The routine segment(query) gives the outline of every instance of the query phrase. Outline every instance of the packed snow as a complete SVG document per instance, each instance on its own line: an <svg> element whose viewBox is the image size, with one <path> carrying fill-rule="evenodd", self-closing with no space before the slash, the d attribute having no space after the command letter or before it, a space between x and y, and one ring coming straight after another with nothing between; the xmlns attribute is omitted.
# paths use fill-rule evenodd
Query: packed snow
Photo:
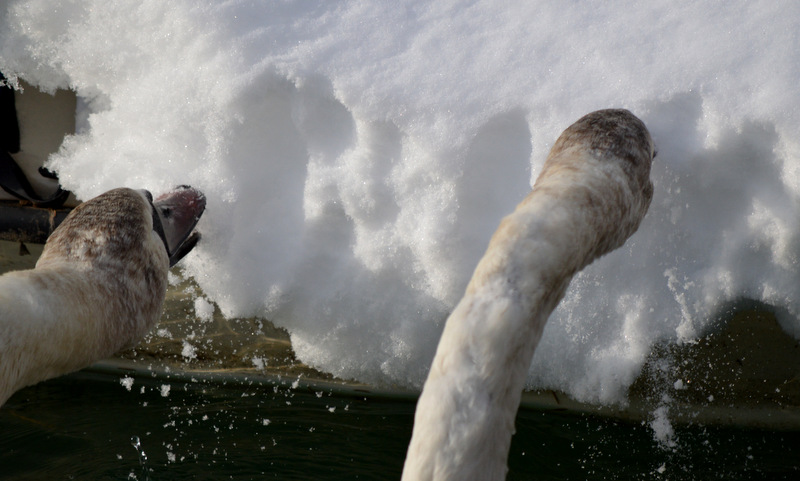
<svg viewBox="0 0 800 481"><path fill-rule="evenodd" d="M731 304L753 300L777 308L784 330L800 339L800 224L800 54L800 3L791 0L707 2L677 0L642 2L346 1L89 1L9 0L0 11L0 69L14 86L19 78L43 90L72 89L79 95L78 130L48 162L66 187L84 199L121 185L160 191L185 183L205 191L209 206L199 226L205 238L182 265L225 316L261 316L288 330L299 359L334 375L376 383L421 387L446 317L459 298L495 227L529 190L555 138L572 122L594 109L628 107L647 124L659 148L652 175L656 190L648 217L625 247L598 261L577 277L548 325L530 370L529 386L562 389L583 402L621 402L655 342L686 342L704 333ZM200 316L214 311L200 302Z"/></svg>

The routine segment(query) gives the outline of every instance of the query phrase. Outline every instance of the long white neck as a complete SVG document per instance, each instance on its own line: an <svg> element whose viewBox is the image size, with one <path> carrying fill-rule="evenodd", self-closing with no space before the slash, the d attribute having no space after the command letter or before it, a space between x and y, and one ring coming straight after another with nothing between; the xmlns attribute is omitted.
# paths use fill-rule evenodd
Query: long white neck
<svg viewBox="0 0 800 481"><path fill-rule="evenodd" d="M137 292L140 286L128 285L123 288L105 276L65 263L31 270L10 272L0 276L0 406L16 391L28 385L80 369L98 360L111 355L143 335L157 320L164 297L163 290L143 293L148 299L144 303Z"/></svg>
<svg viewBox="0 0 800 481"><path fill-rule="evenodd" d="M507 459L516 415L527 372L547 319L562 297L573 275L597 257L618 246L637 228L649 200L642 205L623 179L624 173L615 166L605 166L586 154L579 160L594 167L577 173L571 169L553 172L546 178L540 178L532 193L503 221L494 235L467 288L465 295L447 320L430 372L417 406L414 429L403 474L403 480L500 480L505 478Z"/></svg>

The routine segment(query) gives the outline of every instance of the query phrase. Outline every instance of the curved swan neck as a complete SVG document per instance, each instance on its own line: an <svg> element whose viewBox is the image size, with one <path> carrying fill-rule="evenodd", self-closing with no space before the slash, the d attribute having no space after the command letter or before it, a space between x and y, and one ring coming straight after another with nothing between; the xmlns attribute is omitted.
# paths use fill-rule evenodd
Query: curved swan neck
<svg viewBox="0 0 800 481"><path fill-rule="evenodd" d="M596 256L582 232L570 226L585 224L585 214L563 206L563 199L555 199L545 190L533 192L517 210L503 220L486 253L478 265L465 294L448 319L427 381L418 405L414 431L403 479L408 480L477 480L504 479L509 446L526 374L547 319L562 297L572 276Z"/></svg>
<svg viewBox="0 0 800 481"><path fill-rule="evenodd" d="M573 275L598 257L618 247L637 229L653 195L649 175L653 151L652 141L643 124L626 110L608 110L589 114L565 130L552 149L531 194L499 225L461 300L448 319L416 410L413 433L403 473L403 480L503 480L516 415L527 372L547 319L563 296Z"/></svg>

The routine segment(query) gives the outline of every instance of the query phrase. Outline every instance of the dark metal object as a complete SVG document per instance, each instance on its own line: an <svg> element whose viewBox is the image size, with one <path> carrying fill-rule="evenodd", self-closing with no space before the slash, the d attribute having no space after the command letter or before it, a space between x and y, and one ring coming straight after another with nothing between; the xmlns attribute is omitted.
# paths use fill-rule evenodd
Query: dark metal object
<svg viewBox="0 0 800 481"><path fill-rule="evenodd" d="M0 201L0 240L27 242L37 244L44 244L49 236L70 212L71 208L51 208L35 207L31 205L26 205L16 201Z"/></svg>

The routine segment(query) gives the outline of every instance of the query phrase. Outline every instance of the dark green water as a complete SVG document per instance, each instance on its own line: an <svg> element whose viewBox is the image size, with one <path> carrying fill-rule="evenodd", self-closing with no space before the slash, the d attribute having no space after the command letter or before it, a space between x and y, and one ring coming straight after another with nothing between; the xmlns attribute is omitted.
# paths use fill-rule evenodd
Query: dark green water
<svg viewBox="0 0 800 481"><path fill-rule="evenodd" d="M118 376L84 371L18 392L0 411L0 479L23 480L163 480L284 479L289 480L398 479L410 435L415 404L414 398L349 395L300 386L292 389L291 382L196 382L137 376L130 392L121 385ZM641 424L582 414L524 409L517 416L517 431L511 448L509 480L559 480L644 479L705 480L800 479L800 432L769 432L728 427L676 426L677 446L663 449L653 439L650 429ZM132 445L133 438L139 438L139 450Z"/></svg>

